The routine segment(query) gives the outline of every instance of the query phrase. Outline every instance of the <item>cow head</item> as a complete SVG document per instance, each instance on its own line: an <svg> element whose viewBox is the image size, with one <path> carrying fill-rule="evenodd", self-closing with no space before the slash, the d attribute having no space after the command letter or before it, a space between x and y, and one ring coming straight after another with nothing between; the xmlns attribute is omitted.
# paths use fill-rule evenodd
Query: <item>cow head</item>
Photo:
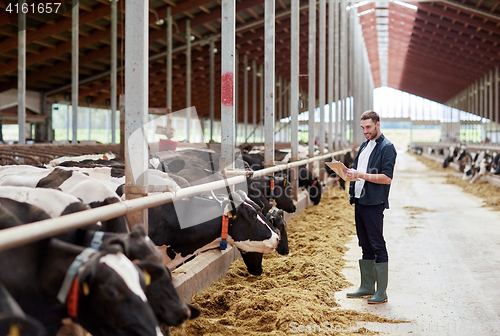
<svg viewBox="0 0 500 336"><path fill-rule="evenodd" d="M284 175L279 174L274 177L275 182L275 189L273 193L276 201L277 207L287 212L292 213L296 211L296 208L292 198L292 186L287 177Z"/></svg>
<svg viewBox="0 0 500 336"><path fill-rule="evenodd" d="M281 255L285 255L289 254L289 249L287 235L286 227L286 223L284 219L283 212L282 210L273 211L268 213L270 214L268 218L271 224L273 229L277 232L280 238L279 242L277 246L276 251Z"/></svg>
<svg viewBox="0 0 500 336"><path fill-rule="evenodd" d="M170 271L162 265L155 262L147 261L140 261L135 264L144 272L146 279L146 286L145 293L152 309L155 313L156 317L160 323L169 326L177 326L189 319L193 319L199 316L200 312L198 308L189 304L182 302L179 297L177 292L172 283L172 277Z"/></svg>
<svg viewBox="0 0 500 336"><path fill-rule="evenodd" d="M292 187L285 175L278 175L274 177L274 189L271 194L271 177L267 176L252 179L248 181L248 188L253 197L260 197L262 194L268 201L271 197L275 199L278 208L288 212L295 212L296 208L291 195L292 193Z"/></svg>
<svg viewBox="0 0 500 336"><path fill-rule="evenodd" d="M274 251L278 243L279 239L278 235L271 229L271 224L260 211L256 210L257 205L247 197L246 193L241 190L231 194L232 199L224 200L223 209L236 209L235 213L230 214L228 233L228 241L239 248L245 251L267 253ZM229 208L230 203L234 204Z"/></svg>
<svg viewBox="0 0 500 336"><path fill-rule="evenodd" d="M172 283L172 278L169 270L161 264L161 254L155 245L147 235L144 227L141 223L133 227L130 233L125 235L121 234L103 241L102 249L115 244L121 246L126 256L135 263L143 272L147 278L145 292L149 302L159 322L171 326L175 326L179 325L188 319L192 319L199 316L199 311L196 307L183 303L180 299Z"/></svg>
<svg viewBox="0 0 500 336"><path fill-rule="evenodd" d="M157 321L144 293L143 288L146 284L143 273L124 255L118 246L113 245L93 255L90 260L79 269L78 303L76 321L94 336L122 335L137 336L145 335L160 336L161 332Z"/></svg>
<svg viewBox="0 0 500 336"><path fill-rule="evenodd" d="M311 184L312 185L307 186L307 188L309 195L310 199L313 203L314 205L318 205L321 199L322 193L322 184L320 180L318 178L314 178L314 179Z"/></svg>
<svg viewBox="0 0 500 336"><path fill-rule="evenodd" d="M262 274L263 270L262 265L263 253L253 252L246 252L239 249L240 253L249 273L252 275L260 276Z"/></svg>

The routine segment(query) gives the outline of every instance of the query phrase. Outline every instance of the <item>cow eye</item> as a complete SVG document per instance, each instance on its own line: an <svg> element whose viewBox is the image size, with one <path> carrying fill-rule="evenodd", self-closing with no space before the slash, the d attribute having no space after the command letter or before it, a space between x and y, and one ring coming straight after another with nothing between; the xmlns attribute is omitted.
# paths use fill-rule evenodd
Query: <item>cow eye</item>
<svg viewBox="0 0 500 336"><path fill-rule="evenodd" d="M112 298L115 299L120 299L124 296L123 295L119 289L115 286L113 285L109 285L106 290L108 295Z"/></svg>

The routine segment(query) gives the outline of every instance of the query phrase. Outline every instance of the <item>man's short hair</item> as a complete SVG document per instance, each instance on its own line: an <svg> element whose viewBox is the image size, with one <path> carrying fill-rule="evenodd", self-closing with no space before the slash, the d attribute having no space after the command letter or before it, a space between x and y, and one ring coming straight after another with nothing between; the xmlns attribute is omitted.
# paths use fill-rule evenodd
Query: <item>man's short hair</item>
<svg viewBox="0 0 500 336"><path fill-rule="evenodd" d="M373 119L372 120L374 124L375 124L380 121L380 117L379 116L376 112L372 110L367 110L369 111L365 111L361 116L361 120Z"/></svg>

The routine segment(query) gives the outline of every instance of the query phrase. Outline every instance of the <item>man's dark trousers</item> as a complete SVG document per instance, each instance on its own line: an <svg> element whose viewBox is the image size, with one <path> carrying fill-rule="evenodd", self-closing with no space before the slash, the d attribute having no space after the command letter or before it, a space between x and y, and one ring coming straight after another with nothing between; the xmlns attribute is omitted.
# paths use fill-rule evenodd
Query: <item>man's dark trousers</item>
<svg viewBox="0 0 500 336"><path fill-rule="evenodd" d="M359 244L361 246L363 255L362 259L367 260L375 260L376 263L388 262L388 257L385 240L384 241L383 232L384 204L382 203L378 205L365 205L359 204L358 199L355 200L355 216L356 228Z"/></svg>

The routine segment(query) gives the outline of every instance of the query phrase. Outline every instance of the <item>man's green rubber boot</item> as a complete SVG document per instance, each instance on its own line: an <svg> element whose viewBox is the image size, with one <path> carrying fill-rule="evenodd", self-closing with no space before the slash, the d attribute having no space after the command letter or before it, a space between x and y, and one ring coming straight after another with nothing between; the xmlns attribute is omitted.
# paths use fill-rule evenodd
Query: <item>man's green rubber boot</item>
<svg viewBox="0 0 500 336"><path fill-rule="evenodd" d="M383 303L388 301L386 290L388 283L388 261L383 263L375 263L376 276L377 280L377 291L368 301L369 304L378 304Z"/></svg>
<svg viewBox="0 0 500 336"><path fill-rule="evenodd" d="M347 298L365 298L370 297L375 294L375 260L366 260L360 259L359 263L361 275L361 284L359 288L354 292L346 294Z"/></svg>

